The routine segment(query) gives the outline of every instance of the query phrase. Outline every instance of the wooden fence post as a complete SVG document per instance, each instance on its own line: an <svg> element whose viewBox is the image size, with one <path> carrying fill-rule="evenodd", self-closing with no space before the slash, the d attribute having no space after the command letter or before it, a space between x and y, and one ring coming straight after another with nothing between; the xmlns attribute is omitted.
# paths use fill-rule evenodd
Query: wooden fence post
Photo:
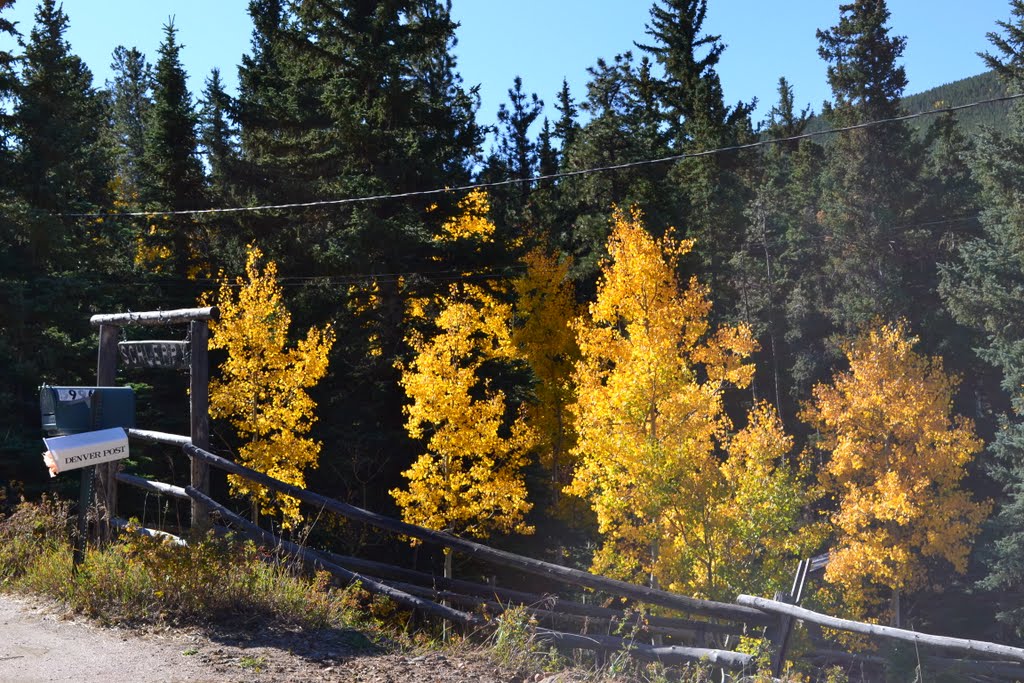
<svg viewBox="0 0 1024 683"><path fill-rule="evenodd" d="M97 523L97 532L102 540L107 541L110 537L110 521L117 515L117 485L115 476L120 463L116 461L95 466L96 484L95 498L98 504ZM121 327L103 324L99 328L99 345L97 363L97 386L115 386L118 356L118 338Z"/></svg>
<svg viewBox="0 0 1024 683"><path fill-rule="evenodd" d="M190 433L192 445L205 450L209 450L209 361L208 352L209 330L208 321L204 319L190 321L191 358L190 369ZM191 487L205 495L209 495L209 464L198 458L191 458ZM193 498L191 505L191 524L193 528L205 528L208 524L209 511L200 500Z"/></svg>

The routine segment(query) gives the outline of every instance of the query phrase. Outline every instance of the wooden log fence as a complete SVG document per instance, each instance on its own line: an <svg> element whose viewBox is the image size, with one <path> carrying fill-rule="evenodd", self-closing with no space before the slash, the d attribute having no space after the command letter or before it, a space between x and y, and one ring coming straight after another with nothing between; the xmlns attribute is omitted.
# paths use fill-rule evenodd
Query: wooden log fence
<svg viewBox="0 0 1024 683"><path fill-rule="evenodd" d="M122 472L118 472L116 476L117 481L160 495L165 495L179 499L186 500L191 500L187 494L184 488L156 481L149 480Z"/></svg>
<svg viewBox="0 0 1024 683"><path fill-rule="evenodd" d="M280 548L286 552L332 574L349 583L359 582L363 588L372 593L386 596L398 604L459 624L472 625L481 623L481 619L475 615L453 609L400 591L362 574L350 571L332 562L317 551L301 547L296 544L276 537L272 534L231 511L208 496L190 486L184 489L188 496L198 501L210 510L215 511L227 522L239 531L253 539L264 543L271 547Z"/></svg>
<svg viewBox="0 0 1024 683"><path fill-rule="evenodd" d="M336 513L354 521L362 522L378 528L452 549L480 559L564 583L602 591L648 604L660 606L691 614L696 614L754 625L769 625L775 619L759 609L734 604L703 600L656 589L648 588L496 549L446 533L423 528L378 514L274 479L264 474L215 455L188 443L182 448L189 457L203 460L211 465L307 503Z"/></svg>
<svg viewBox="0 0 1024 683"><path fill-rule="evenodd" d="M594 626L604 627L608 632L613 629L623 632L632 630L639 634L669 636L691 641L707 630L701 628L703 622L689 622L695 625L691 628L676 628L649 624L638 615L628 616L621 612L614 616L597 617L581 615L537 605L514 602L505 603L476 596L425 587L401 582L382 580L382 582L402 591L438 602L443 602L484 609L490 615L500 615L511 609L521 608L533 617L553 623L564 621L582 623L585 627Z"/></svg>
<svg viewBox="0 0 1024 683"><path fill-rule="evenodd" d="M539 641L570 648L616 651L625 650L637 658L671 664L676 663L700 662L714 667L731 670L752 670L756 667L752 655L738 652L703 648L678 646L654 646L636 641L609 636L572 634L537 628L534 635Z"/></svg>
<svg viewBox="0 0 1024 683"><path fill-rule="evenodd" d="M542 595L458 579L450 579L393 565L320 551L335 563L352 570L363 572L388 580L399 581L443 591L450 591L470 596L495 599L500 602L511 603L540 608L563 614L622 621L627 618L625 611L596 605L580 603L551 594ZM740 635L744 633L742 626L655 615L645 615L645 621L653 626L679 630L700 631L711 633Z"/></svg>
<svg viewBox="0 0 1024 683"><path fill-rule="evenodd" d="M119 517L115 517L111 519L111 526L118 529L125 530L130 528L139 534L171 543L175 545L187 545L186 541L178 536L165 531L143 527L131 524L129 521Z"/></svg>
<svg viewBox="0 0 1024 683"><path fill-rule="evenodd" d="M971 653L976 656L997 658L1024 663L1024 649L988 642L927 634L886 626L861 622L834 617L782 602L754 596L740 595L737 599L738 604L767 612L786 615L825 627L857 633L873 637L912 643L923 646L929 646L954 651Z"/></svg>
<svg viewBox="0 0 1024 683"><path fill-rule="evenodd" d="M541 595L459 579L449 579L389 564L318 550L317 553L337 565L413 595L432 597L435 603L446 599L460 604L486 606L496 613L515 605L521 605L541 616L563 617L572 620L591 620L596 623L627 627L640 621L641 615L607 607L584 604L562 598L553 594ZM701 633L731 634L738 635L744 633L741 626L654 615L642 615L643 632L689 638ZM118 473L117 481L152 493L183 499L190 499L184 488L123 473Z"/></svg>

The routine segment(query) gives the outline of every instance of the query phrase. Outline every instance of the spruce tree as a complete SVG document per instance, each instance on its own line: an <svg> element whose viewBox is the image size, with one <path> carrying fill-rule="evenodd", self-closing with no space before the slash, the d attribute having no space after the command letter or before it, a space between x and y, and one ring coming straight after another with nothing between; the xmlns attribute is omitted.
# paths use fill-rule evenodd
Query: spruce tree
<svg viewBox="0 0 1024 683"><path fill-rule="evenodd" d="M903 315L915 322L922 305L921 281L908 273L921 236L908 227L917 220L913 211L918 199L919 152L905 123L893 122L841 133L829 146L821 220L829 288L824 305L838 332L851 335L878 315L889 321ZM903 37L889 35L889 13L885 0L858 0L840 6L840 21L831 29L818 31L819 54L828 64L828 77L835 103L826 104L823 114L832 127L840 127L893 118L903 112L900 100L907 83L904 68L898 64L907 42Z"/></svg>
<svg viewBox="0 0 1024 683"><path fill-rule="evenodd" d="M173 21L164 26L165 37L159 48L159 57L153 71L153 103L147 114L144 161L145 169L143 200L154 212L186 210L204 208L204 180L202 164L199 158L197 132L198 118L180 58L181 47L178 43ZM199 242L200 236L196 221L190 216L165 216L145 237L151 250L147 258L156 266L179 276L192 275L192 266L200 262L206 250Z"/></svg>
<svg viewBox="0 0 1024 683"><path fill-rule="evenodd" d="M558 94L554 105L560 116L553 125L553 135L561 141L560 158L564 160L566 151L574 142L580 128L578 121L578 108L571 94L567 80L563 79L562 86Z"/></svg>
<svg viewBox="0 0 1024 683"><path fill-rule="evenodd" d="M0 393L0 411L11 420L4 430L11 436L0 443L0 460L10 464L0 469L0 479L25 481L27 490L38 491L45 483L37 467L27 467L24 453L30 450L38 432L24 429L24 425L38 425L38 387L41 382L76 384L93 382L90 369L95 358L95 330L89 327L87 311L107 305L112 290L124 289L107 284L113 274L105 271L106 225L62 214L105 210L112 164L108 154L105 102L92 85L92 75L64 38L69 19L53 0L44 0L39 5L22 54L14 64L9 53L0 54L0 98L4 99L0 161L0 261L3 273L0 277L0 365L6 378ZM9 22L0 21L0 31L11 33ZM20 66L16 81L11 66Z"/></svg>
<svg viewBox="0 0 1024 683"><path fill-rule="evenodd" d="M530 181L539 169L539 142L532 139L530 129L543 111L543 101L534 93L528 94L524 91L521 77L515 76L512 87L507 90L509 102L500 104L497 114L498 124L496 130L498 146L489 158L480 179L493 181L514 180L522 181L517 184L499 187L492 190L493 208L499 238L508 242L530 231L535 225L530 205L534 184Z"/></svg>
<svg viewBox="0 0 1024 683"><path fill-rule="evenodd" d="M220 204L232 198L231 181L238 157L238 130L232 119L233 102L225 90L220 77L219 69L214 68L206 81L199 114L199 143L208 168L208 181L210 195Z"/></svg>
<svg viewBox="0 0 1024 683"><path fill-rule="evenodd" d="M638 46L653 56L664 70L660 91L672 152L684 154L695 154L752 140L751 104L740 102L733 106L726 105L716 67L725 48L720 36L702 34L707 11L707 0L660 0L652 6L646 31L653 42ZM681 223L688 235L696 240L695 249L721 309L733 309L735 298L726 275L728 261L739 246L743 221L742 209L746 196L742 175L746 156L738 153L704 155L679 161L671 171L672 182L679 188L682 207Z"/></svg>
<svg viewBox="0 0 1024 683"><path fill-rule="evenodd" d="M73 54L64 36L69 19L53 0L43 0L37 9L35 23L25 46L18 97L13 112L14 131L18 142L15 165L17 170L12 183L29 207L38 212L28 234L29 258L36 263L47 261L51 267L62 267L65 262L75 260L71 253L80 246L69 222L55 218L55 214L93 210L106 204L111 168L104 142L105 113L103 101L92 84L92 74L80 58Z"/></svg>
<svg viewBox="0 0 1024 683"><path fill-rule="evenodd" d="M306 0L287 4L273 0L255 0L249 5L254 24L252 55L242 62L238 108L241 149L239 175L257 201L285 203L406 193L468 183L483 135L474 119L479 97L463 86L452 51L455 27L448 2L421 0L381 3L358 0ZM346 391L322 402L324 439L347 445L325 469L336 476L335 486L376 496L368 481L395 475L406 466L396 445L405 443L401 422L402 401L393 362L405 351L405 298L430 288L431 273L449 269L448 255L435 239L460 198L452 194L316 207L244 221L245 228L280 266L282 275L343 277L349 286L342 295L330 280L304 280L310 284L297 291L296 319L304 324L319 324L332 317L339 335L332 353L331 368L347 368Z"/></svg>
<svg viewBox="0 0 1024 683"><path fill-rule="evenodd" d="M652 73L652 63L646 56L637 61L631 51L616 56L612 62L601 59L587 71L590 75L587 98L579 107L590 116L590 121L572 135L572 143L566 147L563 164L568 169L594 168L662 157L668 155L668 138L661 121L659 83ZM567 178L561 184L567 216L559 242L562 249L574 257L574 275L585 292L594 286L610 229L609 216L612 206L641 208L647 218L647 227L657 235L676 220L675 195L666 184L666 167L662 165L642 165L631 168Z"/></svg>
<svg viewBox="0 0 1024 683"><path fill-rule="evenodd" d="M150 94L152 77L151 70L144 55L138 49L119 46L114 51L111 67L115 78L107 84L111 102L111 120L114 148L115 170L119 199L129 207L137 208L143 187L143 162L146 140L146 120L152 101Z"/></svg>
<svg viewBox="0 0 1024 683"><path fill-rule="evenodd" d="M752 182L753 196L745 211L745 228L742 241L729 262L731 283L737 295L737 316L751 326L761 343L752 390L754 399L769 400L782 417L794 415L796 399L807 397L808 386L800 386L806 392L797 396L791 371L800 348L793 334L810 321L790 318L791 313L803 312L790 306L809 295L805 289L820 268L816 247L807 249L807 208L817 200L814 190L819 149L812 141L770 144L762 149L757 167L759 172ZM770 139L793 137L804 132L811 117L810 109L797 110L792 86L782 77L778 86L779 100L771 109L761 128L763 135Z"/></svg>
<svg viewBox="0 0 1024 683"><path fill-rule="evenodd" d="M989 471L1005 489L991 530L996 538L986 556L988 573L982 585L995 593L1002 607L1000 618L1024 635L1024 610L1016 597L1024 587L1024 419L1024 258L1024 248L1020 236L1024 230L1024 215L1019 198L1024 189L1024 107L1017 102L1012 109L1009 133L1003 134L990 129L982 135L972 165L982 188L982 235L961 245L958 260L943 271L942 293L956 319L976 329L986 340L979 352L982 358L1001 370L1003 388L1012 401L1012 415L1007 416L989 449L995 459ZM988 65L999 73L1011 92L1019 92L1024 85L1024 0L1011 0L1011 20L998 23L1003 32L988 34L995 51L984 56Z"/></svg>

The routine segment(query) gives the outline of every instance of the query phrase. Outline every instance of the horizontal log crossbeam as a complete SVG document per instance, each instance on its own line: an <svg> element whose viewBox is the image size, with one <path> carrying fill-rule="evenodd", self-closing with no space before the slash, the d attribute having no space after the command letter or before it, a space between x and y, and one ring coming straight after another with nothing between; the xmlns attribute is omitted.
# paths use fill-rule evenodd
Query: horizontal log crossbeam
<svg viewBox="0 0 1024 683"><path fill-rule="evenodd" d="M206 308L179 309L164 311L132 312L113 314L103 314L93 315L90 319L90 324L95 327L103 325L116 327L133 325L142 326L161 326L173 324L183 324L199 320L219 320L219 309L215 307L204 307Z"/></svg>
<svg viewBox="0 0 1024 683"><path fill-rule="evenodd" d="M834 617L785 603L755 596L739 595L736 602L741 605L778 614L785 614L798 619L830 628L886 639L913 643L917 645L930 646L1020 662L1024 663L1024 649L988 642L927 634L886 626L861 622ZM1024 667L1020 673L1024 674Z"/></svg>

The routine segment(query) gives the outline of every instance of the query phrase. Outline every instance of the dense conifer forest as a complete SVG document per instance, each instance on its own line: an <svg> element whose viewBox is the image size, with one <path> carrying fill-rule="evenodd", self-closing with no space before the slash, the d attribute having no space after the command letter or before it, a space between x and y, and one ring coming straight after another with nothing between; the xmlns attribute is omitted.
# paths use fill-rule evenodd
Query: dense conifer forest
<svg viewBox="0 0 1024 683"><path fill-rule="evenodd" d="M905 39L890 32L885 0L852 0L817 34L833 97L820 112L807 110L784 77L767 117L755 121L751 102L725 103L716 66L728 38L703 30L707 0L654 0L643 46L592 65L586 92L535 93L518 77L492 126L451 52L456 30L446 0L251 0L252 43L238 65L239 91L229 95L215 70L201 92L189 92L174 25L153 56L126 45L113 52L114 80L100 85L64 39L69 20L56 0L40 0L33 26L19 26L22 48L0 55L0 411L0 475L7 504L70 485L46 479L40 459L38 386L93 384L96 348L90 314L219 305L226 315L214 328L213 449L326 494L378 511L622 578L716 599L786 587L798 560L828 551L832 559L812 601L846 614L1011 640L1024 630L1024 239L1024 104L1008 101L946 114L931 110L1020 93L1024 82L1024 0L1012 0L993 33L986 74L909 97L902 63ZM140 426L187 434L187 376L153 371L122 375L137 389ZM400 542L319 518L311 538L346 551L378 552ZM216 481L266 522L298 531L307 522L289 502ZM130 467L170 480L188 471L158 448L134 447ZM0 32L17 33L4 15L13 3L0 0ZM145 501L125 495L127 511L142 515Z"/></svg>

